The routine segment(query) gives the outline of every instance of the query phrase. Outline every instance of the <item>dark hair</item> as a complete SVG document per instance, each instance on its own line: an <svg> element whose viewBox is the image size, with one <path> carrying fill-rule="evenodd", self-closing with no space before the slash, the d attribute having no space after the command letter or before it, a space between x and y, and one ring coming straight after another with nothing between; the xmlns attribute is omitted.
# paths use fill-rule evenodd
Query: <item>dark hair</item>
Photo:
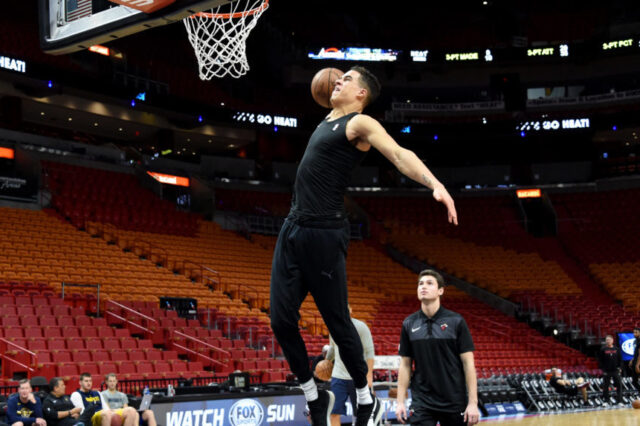
<svg viewBox="0 0 640 426"><path fill-rule="evenodd" d="M19 386L20 386L25 383L30 385L30 383L29 379L25 378L24 378L18 381L20 382L18 382Z"/></svg>
<svg viewBox="0 0 640 426"><path fill-rule="evenodd" d="M435 278L438 284L438 288L442 288L445 284L444 279L440 273L434 270L430 269L426 269L426 270L421 271L418 277L418 284L423 276L431 276Z"/></svg>
<svg viewBox="0 0 640 426"><path fill-rule="evenodd" d="M50 391L54 391L52 390L57 387L60 383L61 382L63 382L63 379L60 377L54 377L50 380L49 385Z"/></svg>
<svg viewBox="0 0 640 426"><path fill-rule="evenodd" d="M108 381L109 378L112 377L116 378L117 381L117 377L115 373L109 373L105 375L105 382Z"/></svg>
<svg viewBox="0 0 640 426"><path fill-rule="evenodd" d="M637 327L634 327L633 331L637 331L636 330L640 331L640 326L635 326Z"/></svg>
<svg viewBox="0 0 640 426"><path fill-rule="evenodd" d="M365 102L365 106L369 105L376 100L380 93L381 85L377 77L370 71L366 68L362 66L354 66L350 70L357 71L360 75L359 80L361 84L366 89L368 94Z"/></svg>
<svg viewBox="0 0 640 426"><path fill-rule="evenodd" d="M92 378L92 376L91 374L87 372L82 372L84 373L81 373L79 378L81 382L84 378L89 377L87 378Z"/></svg>

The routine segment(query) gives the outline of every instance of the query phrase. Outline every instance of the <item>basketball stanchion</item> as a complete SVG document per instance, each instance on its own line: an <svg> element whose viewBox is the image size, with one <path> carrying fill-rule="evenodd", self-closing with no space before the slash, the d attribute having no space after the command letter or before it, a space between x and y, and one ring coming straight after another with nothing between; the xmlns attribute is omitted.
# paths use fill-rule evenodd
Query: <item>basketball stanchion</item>
<svg viewBox="0 0 640 426"><path fill-rule="evenodd" d="M268 8L269 0L237 0L206 12L200 12L183 20L188 34L189 40L195 52L199 66L199 76L201 80L209 80L215 77L221 78L227 76L238 78L244 75L249 71L249 67L246 54L246 41L261 15Z"/></svg>
<svg viewBox="0 0 640 426"><path fill-rule="evenodd" d="M400 365L401 357L396 355L375 355L373 370L386 370L387 374L387 381L383 382L373 382L374 389L379 386L381 389L388 388L388 394L386 398L379 397L382 403L384 411L383 416L384 420L384 424L390 424L389 419L389 410L393 410L394 404L396 397L393 391L397 391L397 381L393 381L392 376L393 372L398 372ZM407 407L408 409L410 405L410 400L406 399Z"/></svg>

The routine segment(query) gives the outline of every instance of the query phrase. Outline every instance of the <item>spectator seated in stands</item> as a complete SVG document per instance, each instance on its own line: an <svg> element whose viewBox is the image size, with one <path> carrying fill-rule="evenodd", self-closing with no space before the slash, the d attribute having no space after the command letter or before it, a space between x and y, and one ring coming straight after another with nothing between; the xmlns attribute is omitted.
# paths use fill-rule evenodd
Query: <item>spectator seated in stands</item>
<svg viewBox="0 0 640 426"><path fill-rule="evenodd" d="M581 392L584 404L588 402L587 391L588 383L581 377L576 380L575 384L568 380L563 379L561 370L557 368L551 368L551 376L549 380L550 384L558 393L570 396L577 396L579 390Z"/></svg>
<svg viewBox="0 0 640 426"><path fill-rule="evenodd" d="M43 406L43 410L45 418L49 426L73 426L79 423L84 424L88 426L91 420L91 415L83 419L80 415L82 409L74 406L70 398L66 393L66 386L63 379L58 377L53 377L48 385L51 391L44 401Z"/></svg>
<svg viewBox="0 0 640 426"><path fill-rule="evenodd" d="M117 386L118 382L115 373L110 373L104 378L108 388L101 393L103 399L109 408L117 412L121 411L121 415L125 418L131 416L136 416L140 415L143 423L149 426L157 426L157 425L153 411L148 409L139 413L132 407L128 407L128 398L126 394L117 390Z"/></svg>
<svg viewBox="0 0 640 426"><path fill-rule="evenodd" d="M75 407L82 409L81 416L91 416L91 422L93 426L110 426L112 417L114 414L103 401L101 395L98 391L92 389L92 378L91 374L85 372L80 375L80 387L77 391L73 392L70 398ZM124 419L129 421L124 426L135 426L131 419Z"/></svg>
<svg viewBox="0 0 640 426"><path fill-rule="evenodd" d="M12 426L46 426L47 424L43 417L41 401L38 397L33 394L31 385L28 379L22 379L19 383L18 394L11 396L7 402L7 414L8 424Z"/></svg>

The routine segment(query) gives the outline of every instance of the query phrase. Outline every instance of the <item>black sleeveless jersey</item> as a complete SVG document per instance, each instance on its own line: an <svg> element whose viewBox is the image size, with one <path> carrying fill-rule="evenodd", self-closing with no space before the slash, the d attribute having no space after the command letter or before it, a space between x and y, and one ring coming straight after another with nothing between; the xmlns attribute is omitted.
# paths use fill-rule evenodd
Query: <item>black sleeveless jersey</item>
<svg viewBox="0 0 640 426"><path fill-rule="evenodd" d="M354 170L367 153L359 150L346 138L346 126L349 120L359 113L352 113L331 121L326 119L321 122L311 136L307 147L298 168L294 186L291 212L296 215L327 218L345 218L344 195Z"/></svg>

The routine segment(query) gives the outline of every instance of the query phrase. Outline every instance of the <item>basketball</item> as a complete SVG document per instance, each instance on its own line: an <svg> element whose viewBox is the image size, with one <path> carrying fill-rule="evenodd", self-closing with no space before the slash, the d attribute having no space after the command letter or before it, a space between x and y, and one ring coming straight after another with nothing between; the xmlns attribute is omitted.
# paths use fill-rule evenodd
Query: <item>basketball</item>
<svg viewBox="0 0 640 426"><path fill-rule="evenodd" d="M632 402L632 407L635 409L640 409L640 399L637 399Z"/></svg>
<svg viewBox="0 0 640 426"><path fill-rule="evenodd" d="M333 362L329 360L322 360L316 365L315 374L319 379L325 381L329 381L331 378L333 367Z"/></svg>
<svg viewBox="0 0 640 426"><path fill-rule="evenodd" d="M398 388L396 387L390 387L388 391L388 397L391 398L397 398L398 390ZM405 397L408 397L408 389L406 393L405 392Z"/></svg>
<svg viewBox="0 0 640 426"><path fill-rule="evenodd" d="M118 414L114 414L111 418L111 426L121 426L123 422L122 416Z"/></svg>
<svg viewBox="0 0 640 426"><path fill-rule="evenodd" d="M335 81L341 77L344 73L340 70L336 68L324 68L316 73L312 80L311 87L312 98L321 106L327 108L331 108L330 97L335 85Z"/></svg>

